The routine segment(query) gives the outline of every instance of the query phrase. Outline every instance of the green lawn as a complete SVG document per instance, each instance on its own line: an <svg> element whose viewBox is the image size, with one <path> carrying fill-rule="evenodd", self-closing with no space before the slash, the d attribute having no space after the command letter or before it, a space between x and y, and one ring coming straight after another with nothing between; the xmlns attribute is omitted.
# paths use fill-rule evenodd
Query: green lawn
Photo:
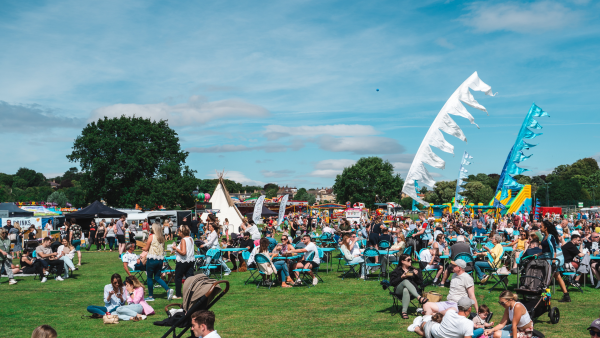
<svg viewBox="0 0 600 338"><path fill-rule="evenodd" d="M372 337L417 337L417 335L406 331L409 321L402 320L399 315L390 316L391 300L387 292L383 291L377 280L367 281L351 279L341 280L340 273L332 272L328 274L323 270L321 275L325 281L314 287L258 289L252 285L243 285L248 273L234 273L227 277L231 284L230 292L213 307L217 317L216 328L222 337L336 337L353 336ZM116 272L125 275L117 253L83 251L83 267L71 278L63 282L51 280L44 284L32 278L18 278L18 285L9 286L5 278L0 286L0 337L29 337L36 326L47 323L57 330L60 337L160 337L168 329L152 325L152 321L165 319L164 306L168 303L165 292L161 287L155 291L156 302L150 303L158 313L144 322L121 322L117 325L103 325L102 320L82 319L87 305L103 305L102 294L104 285L109 283L110 275ZM587 286L584 294L571 292L573 302L569 304L554 302L560 308L561 319L558 325L550 324L545 314L535 326L549 337L589 337L586 328L592 320L600 315L599 302L600 291ZM499 289L490 293L485 287L476 286L476 292L480 304L487 304L495 313L494 320L499 320L502 314L498 300ZM438 289L438 293L447 294L447 288Z"/></svg>

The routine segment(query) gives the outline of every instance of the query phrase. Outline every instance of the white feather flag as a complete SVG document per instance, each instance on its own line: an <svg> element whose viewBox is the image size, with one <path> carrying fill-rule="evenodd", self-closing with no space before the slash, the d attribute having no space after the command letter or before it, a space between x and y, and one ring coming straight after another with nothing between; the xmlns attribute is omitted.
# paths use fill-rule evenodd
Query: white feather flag
<svg viewBox="0 0 600 338"><path fill-rule="evenodd" d="M402 191L404 193L425 206L429 206L429 204L418 197L415 191L415 179L432 188L435 182L423 164L427 164L439 169L445 169L445 161L432 151L431 145L445 152L453 154L454 148L451 144L446 141L441 131L454 136L466 142L466 137L460 128L454 121L449 114L460 116L468 119L479 128L475 123L473 117L467 110L462 103L483 111L487 113L487 110L475 100L469 89L483 92L487 95L494 96L491 87L479 79L477 72L474 72L468 79L461 84L446 102L431 125L417 152L409 170Z"/></svg>

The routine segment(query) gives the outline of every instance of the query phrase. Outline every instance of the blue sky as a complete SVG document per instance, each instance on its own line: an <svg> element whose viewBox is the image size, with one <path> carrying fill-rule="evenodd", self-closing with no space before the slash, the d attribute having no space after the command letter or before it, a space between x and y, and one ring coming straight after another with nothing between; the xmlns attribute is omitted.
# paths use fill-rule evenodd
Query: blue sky
<svg viewBox="0 0 600 338"><path fill-rule="evenodd" d="M0 172L13 173L20 167L28 167L54 177L74 165L65 158L84 125L101 116L135 115L167 119L180 136L182 147L191 152L187 162L201 178L213 177L216 170L227 170L229 178L248 184L273 182L301 187L332 186L336 174L362 156L380 156L391 161L403 178L430 124L453 91L475 71L498 95L492 98L476 92L475 97L490 114L469 108L481 130L459 117L453 117L465 132L468 144L448 135L446 139L455 146L455 156L435 150L446 162L446 170L429 168L437 180L456 179L462 152L466 149L474 158L469 172L499 173L524 117L533 101L549 113L551 118L540 118L544 135L536 139L540 145L532 150L534 156L524 164L535 174L547 173L556 166L591 156L600 159L598 92L600 88L600 6L596 1L478 2L444 1L215 1L3 1L0 5L0 127Z"/></svg>

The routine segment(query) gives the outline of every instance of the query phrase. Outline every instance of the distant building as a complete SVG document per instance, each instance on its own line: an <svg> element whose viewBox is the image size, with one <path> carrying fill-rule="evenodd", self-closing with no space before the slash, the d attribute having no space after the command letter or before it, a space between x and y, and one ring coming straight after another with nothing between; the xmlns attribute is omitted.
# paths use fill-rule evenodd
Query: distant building
<svg viewBox="0 0 600 338"><path fill-rule="evenodd" d="M281 197L287 194L287 195L291 195L289 197L290 199L296 194L298 189L295 187L290 187L287 186L283 187L279 187L277 194L277 197Z"/></svg>
<svg viewBox="0 0 600 338"><path fill-rule="evenodd" d="M336 196L333 192L333 188L327 187L328 188L322 187L324 188L311 189L307 191L309 194L314 195L318 204L322 204L326 201L333 203L336 201Z"/></svg>

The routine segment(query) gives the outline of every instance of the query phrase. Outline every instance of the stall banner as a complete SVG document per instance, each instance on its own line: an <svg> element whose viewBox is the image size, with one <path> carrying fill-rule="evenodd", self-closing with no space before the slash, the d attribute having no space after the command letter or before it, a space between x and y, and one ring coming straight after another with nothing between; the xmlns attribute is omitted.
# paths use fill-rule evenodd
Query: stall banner
<svg viewBox="0 0 600 338"><path fill-rule="evenodd" d="M256 202L254 208L253 212L253 216L252 218L255 224L258 224L262 223L261 214L262 216L262 207L264 202L265 196L266 195L261 195Z"/></svg>
<svg viewBox="0 0 600 338"><path fill-rule="evenodd" d="M13 226L17 224L21 227L22 231L28 228L32 225L34 225L36 229L41 229L42 227L42 218L40 217L18 217L16 218L2 218L2 225L3 227L7 225L7 221L10 220Z"/></svg>
<svg viewBox="0 0 600 338"><path fill-rule="evenodd" d="M281 224L283 221L284 216L287 202L289 197L288 197L287 193L281 200L280 205L278 217L278 224Z"/></svg>
<svg viewBox="0 0 600 338"><path fill-rule="evenodd" d="M34 212L34 216L54 216L59 215L59 214L51 210L50 210L43 206L21 206L20 208L27 211Z"/></svg>

